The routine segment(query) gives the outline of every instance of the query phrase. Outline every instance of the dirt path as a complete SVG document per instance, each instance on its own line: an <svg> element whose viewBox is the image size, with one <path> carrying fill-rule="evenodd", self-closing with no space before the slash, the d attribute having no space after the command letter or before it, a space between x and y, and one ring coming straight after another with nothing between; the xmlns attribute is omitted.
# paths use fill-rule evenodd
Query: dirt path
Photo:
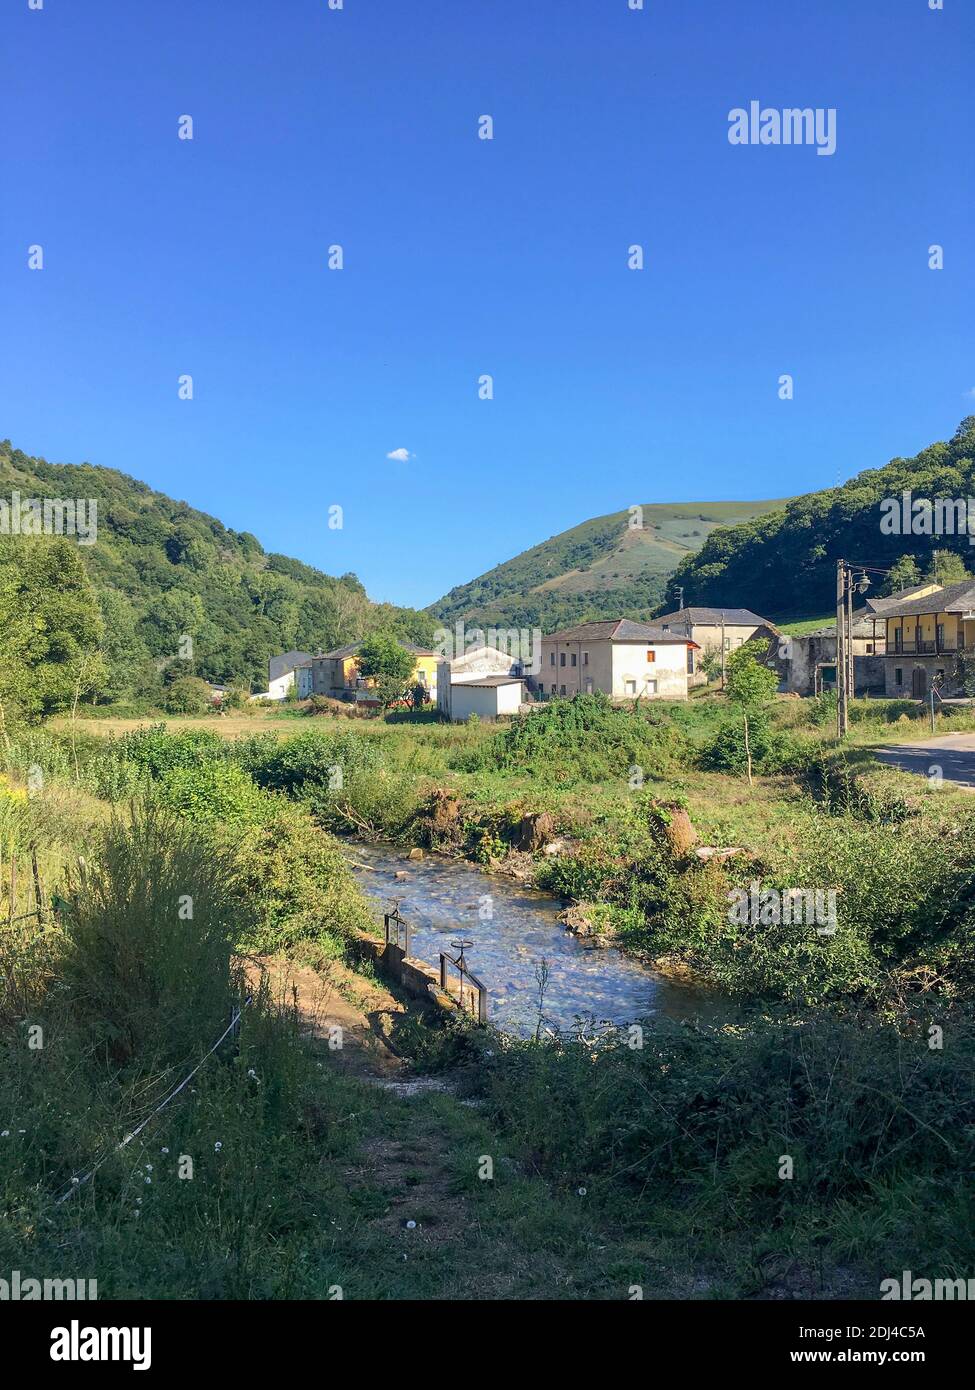
<svg viewBox="0 0 975 1390"><path fill-rule="evenodd" d="M389 1047L388 1038L395 1017L404 1013L404 1006L381 986L356 974L341 962L331 962L323 972L275 958L250 959L244 964L248 978L254 986L265 976L273 999L289 1006L295 1006L309 1035L325 1044L330 1058L336 1066L360 1079L381 1084L395 1081L404 1071L407 1064Z"/></svg>

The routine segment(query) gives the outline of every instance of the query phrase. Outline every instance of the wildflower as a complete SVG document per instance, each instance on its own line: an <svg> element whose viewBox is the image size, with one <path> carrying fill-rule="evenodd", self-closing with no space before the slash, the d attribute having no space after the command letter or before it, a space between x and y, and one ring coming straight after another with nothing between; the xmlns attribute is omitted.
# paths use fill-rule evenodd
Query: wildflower
<svg viewBox="0 0 975 1390"><path fill-rule="evenodd" d="M217 1153L222 1149L222 1141L216 1141L214 1145L214 1149Z"/></svg>
<svg viewBox="0 0 975 1390"><path fill-rule="evenodd" d="M4 1130L0 1133L0 1137L4 1138L9 1136L9 1130Z"/></svg>
<svg viewBox="0 0 975 1390"><path fill-rule="evenodd" d="M168 1155L170 1151L168 1147L164 1147L161 1149L161 1153L165 1155Z"/></svg>
<svg viewBox="0 0 975 1390"><path fill-rule="evenodd" d="M585 1197L587 1194L587 1188L583 1186L577 1189L578 1195L581 1197Z"/></svg>

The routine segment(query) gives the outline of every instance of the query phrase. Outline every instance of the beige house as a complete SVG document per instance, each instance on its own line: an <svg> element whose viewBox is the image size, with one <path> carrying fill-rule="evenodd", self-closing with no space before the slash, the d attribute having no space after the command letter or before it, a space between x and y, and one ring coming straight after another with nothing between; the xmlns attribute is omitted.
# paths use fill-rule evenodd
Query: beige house
<svg viewBox="0 0 975 1390"><path fill-rule="evenodd" d="M320 694L335 699L350 701L369 698L373 682L359 676L356 659L362 643L356 642L311 658L297 674L298 696ZM426 690L429 698L435 700L437 693L437 661L435 652L404 641L402 646L413 654L416 662L413 679Z"/></svg>
<svg viewBox="0 0 975 1390"><path fill-rule="evenodd" d="M700 655L710 652L720 652L723 644L726 653L736 650L750 640L770 638L779 632L774 623L744 608L715 608L694 606L680 609L656 618L654 622L668 631L684 635L700 648ZM703 684L707 678L699 669L692 650L690 658L689 675L691 685Z"/></svg>
<svg viewBox="0 0 975 1390"><path fill-rule="evenodd" d="M881 612L886 624L886 694L891 697L925 698L933 683L947 696L959 690L958 658L962 655L975 660L975 581L970 580L947 586L929 586L921 596L886 604Z"/></svg>
<svg viewBox="0 0 975 1390"><path fill-rule="evenodd" d="M542 637L540 660L529 681L531 692L544 698L602 691L613 698L644 698L687 699L688 675L696 642L658 625L620 619L583 624Z"/></svg>

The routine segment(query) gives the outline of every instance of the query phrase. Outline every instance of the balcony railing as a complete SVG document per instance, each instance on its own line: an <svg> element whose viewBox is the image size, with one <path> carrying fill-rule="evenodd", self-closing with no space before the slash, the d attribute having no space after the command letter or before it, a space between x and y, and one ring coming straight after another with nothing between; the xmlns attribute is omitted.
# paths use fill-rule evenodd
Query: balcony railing
<svg viewBox="0 0 975 1390"><path fill-rule="evenodd" d="M938 641L934 639L913 639L900 642L893 641L887 644L886 654L891 656L902 655L930 655L953 654L961 652L975 653L975 642L966 643L955 639L951 639Z"/></svg>

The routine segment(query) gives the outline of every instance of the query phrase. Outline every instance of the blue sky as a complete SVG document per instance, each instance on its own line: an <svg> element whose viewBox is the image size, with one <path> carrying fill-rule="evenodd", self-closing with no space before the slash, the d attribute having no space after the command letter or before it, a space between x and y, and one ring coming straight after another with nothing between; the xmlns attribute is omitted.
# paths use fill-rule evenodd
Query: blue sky
<svg viewBox="0 0 975 1390"><path fill-rule="evenodd" d="M922 0L653 0L632 12L626 0L347 0L338 12L322 0L175 0L166 4L112 0L7 0L0 23L4 70L0 436L53 461L115 466L329 572L357 571L373 596L421 606L515 553L582 520L639 502L770 497L818 488L947 436L975 406L972 325L975 5L952 0L933 13ZM728 144L728 112L754 99L769 107L836 107L838 150ZM645 246L645 270L627 270L627 247ZM44 271L27 270L27 247L44 246ZM930 244L945 246L945 270L928 270ZM780 374L794 375L795 400L778 399ZM329 245L343 246L345 269L327 270ZM480 374L494 376L494 400L477 399ZM194 400L178 400L178 377L193 375ZM476 138L480 115L494 117L494 140ZM327 528L331 504L344 507L344 529ZM194 140L176 138L183 114L194 119Z"/></svg>

